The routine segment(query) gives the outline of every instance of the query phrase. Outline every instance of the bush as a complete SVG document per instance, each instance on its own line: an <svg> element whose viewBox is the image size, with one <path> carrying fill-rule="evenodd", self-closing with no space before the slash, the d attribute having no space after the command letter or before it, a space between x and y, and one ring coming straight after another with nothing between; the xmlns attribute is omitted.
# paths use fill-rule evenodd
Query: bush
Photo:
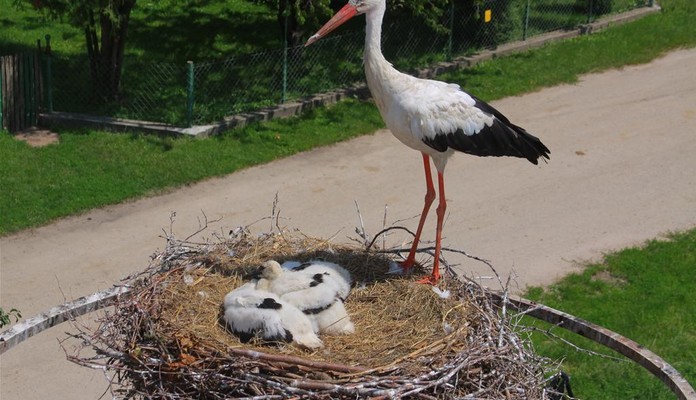
<svg viewBox="0 0 696 400"><path fill-rule="evenodd" d="M487 47L495 47L499 44L521 37L520 33L522 21L520 9L516 6L518 2L511 0L466 0L455 2L453 38L453 51L458 52ZM486 10L490 10L491 18L489 22L485 21Z"/></svg>
<svg viewBox="0 0 696 400"><path fill-rule="evenodd" d="M576 8L583 10L587 13L590 13L595 16L609 13L612 11L613 5L614 0L576 0Z"/></svg>
<svg viewBox="0 0 696 400"><path fill-rule="evenodd" d="M12 308L9 312L10 313L5 312L3 308L1 306L0 309L0 328L10 324L12 323L11 319L14 318L17 323L21 317L22 317L21 312L16 309Z"/></svg>

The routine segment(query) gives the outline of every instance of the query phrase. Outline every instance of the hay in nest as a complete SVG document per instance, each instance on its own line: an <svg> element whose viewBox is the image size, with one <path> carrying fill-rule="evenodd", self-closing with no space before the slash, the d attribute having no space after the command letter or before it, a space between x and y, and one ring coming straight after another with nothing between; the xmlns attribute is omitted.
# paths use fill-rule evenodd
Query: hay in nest
<svg viewBox="0 0 696 400"><path fill-rule="evenodd" d="M112 395L126 398L254 398L261 399L304 398L510 398L544 398L544 363L515 332L508 319L495 308L485 289L474 283L448 279L439 286L452 294L445 299L427 285L417 284L414 277L396 277L387 275L391 256L382 252L349 246L336 246L327 241L287 233L253 235L242 229L231 238L214 243L197 244L178 241L169 236L166 250L155 255L149 267L128 282L131 294L119 300L112 311L105 314L95 332L82 328L77 335L83 343L71 360L82 365L105 370L110 377ZM322 335L325 347L314 352L288 344L270 344L259 341L243 344L221 323L221 303L226 293L242 284L261 263L269 259L305 261L320 258L342 265L352 273L355 284L345 305L356 328L355 334L343 336ZM91 349L95 354L81 355L80 350Z"/></svg>

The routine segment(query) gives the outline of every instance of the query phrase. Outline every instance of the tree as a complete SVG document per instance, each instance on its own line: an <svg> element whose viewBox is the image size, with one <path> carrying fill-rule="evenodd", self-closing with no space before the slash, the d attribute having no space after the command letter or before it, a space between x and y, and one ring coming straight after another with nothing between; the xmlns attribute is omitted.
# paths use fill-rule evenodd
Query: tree
<svg viewBox="0 0 696 400"><path fill-rule="evenodd" d="M345 4L347 0L254 0L260 3L265 4L271 9L276 11L281 36L285 37L288 45L292 47L302 44L310 34L317 30L331 15ZM448 29L442 24L441 17L448 6L452 0L387 0L388 12L393 15L418 16L427 25L439 32Z"/></svg>
<svg viewBox="0 0 696 400"><path fill-rule="evenodd" d="M320 21L326 20L331 14L331 6L332 0L255 0L259 3L264 4L276 12L276 19L278 23L280 35L286 40L287 45L291 47L296 46L302 43L307 33L320 25Z"/></svg>
<svg viewBox="0 0 696 400"><path fill-rule="evenodd" d="M80 28L84 31L87 53L89 59L91 76L95 95L105 100L118 100L120 89L121 74L126 36L131 11L136 4L136 0L15 0L16 5L29 3L49 17L67 19L71 24Z"/></svg>

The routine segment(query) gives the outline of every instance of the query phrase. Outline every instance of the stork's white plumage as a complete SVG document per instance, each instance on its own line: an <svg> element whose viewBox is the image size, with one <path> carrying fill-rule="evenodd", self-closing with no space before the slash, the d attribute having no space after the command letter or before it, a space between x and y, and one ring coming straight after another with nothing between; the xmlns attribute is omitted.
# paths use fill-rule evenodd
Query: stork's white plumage
<svg viewBox="0 0 696 400"><path fill-rule="evenodd" d="M309 275L323 274L326 278L326 282L344 302L346 300L350 291L352 283L352 278L348 270L338 264L321 260L313 260L301 264L292 268L292 271L299 272Z"/></svg>
<svg viewBox="0 0 696 400"><path fill-rule="evenodd" d="M381 50L381 37L382 21L386 6L386 0L351 0L339 11L314 35L308 41L306 46L318 40L354 16L361 14L366 14L366 33L364 55L365 71L368 87L385 123L398 140L422 154L426 178L426 189L425 202L413 243L408 256L401 266L407 271L415 262L415 255L427 214L436 196L430 166L431 157L437 170L439 190L439 203L437 208L436 243L432 275L422 281L435 284L439 279L439 258L441 247L441 235L446 206L443 172L448 159L456 150L478 156L510 156L524 158L537 165L539 158L548 159L550 151L539 139L509 121L505 116L488 104L465 92L457 85L433 80L421 79L399 72L383 56Z"/></svg>
<svg viewBox="0 0 696 400"><path fill-rule="evenodd" d="M233 290L225 296L223 304L224 308L224 319L232 332L239 336L242 342L246 342L256 335L266 340L275 341L294 342L301 346L312 349L323 347L323 343L316 334L312 321L301 311L289 303L282 300L275 294L257 289L257 282L249 282Z"/></svg>
<svg viewBox="0 0 696 400"><path fill-rule="evenodd" d="M314 261L302 264L290 270L285 270L275 261L271 260L262 264L261 277L257 283L257 288L263 289L278 295L280 299L295 306L308 316L320 333L335 334L349 334L354 332L354 326L350 319L344 306L344 302L349 293L351 282L350 274L342 267L336 264L323 261Z"/></svg>

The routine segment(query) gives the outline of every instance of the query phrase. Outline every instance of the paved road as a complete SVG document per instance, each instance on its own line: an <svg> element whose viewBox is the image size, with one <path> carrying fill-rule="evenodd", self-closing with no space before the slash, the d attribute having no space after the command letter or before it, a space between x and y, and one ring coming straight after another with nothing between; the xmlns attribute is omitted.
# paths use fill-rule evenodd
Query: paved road
<svg viewBox="0 0 696 400"><path fill-rule="evenodd" d="M649 64L585 76L576 85L565 85L493 103L514 121L541 137L551 150L551 163L537 167L518 159L498 159L461 156L451 159L447 172L449 216L446 222L444 244L492 261L502 276L514 271L518 286L547 284L579 268L579 262L599 258L606 251L637 244L672 230L683 230L696 225L696 49L675 52ZM27 317L59 303L105 288L130 272L144 268L150 254L163 246L162 228L168 228L171 211L177 212L174 231L184 237L196 230L202 210L211 219L223 218L210 229L222 232L269 215L274 195L278 193L283 224L309 235L346 241L358 223L354 202L358 202L367 231L375 234L381 227L385 203L389 222L408 219L400 224L416 229L414 216L420 212L424 192L420 156L399 144L386 130L370 135L186 187L171 193L90 212L46 226L0 239L0 305L20 308ZM101 374L68 364L56 342L68 326L59 326L34 338L1 356L0 395L1 399L94 399L107 387ZM491 274L478 263L448 255L460 271L475 277ZM268 231L270 222L255 224L257 231ZM433 237L433 214L424 237ZM390 240L397 243L409 238L393 235Z"/></svg>

